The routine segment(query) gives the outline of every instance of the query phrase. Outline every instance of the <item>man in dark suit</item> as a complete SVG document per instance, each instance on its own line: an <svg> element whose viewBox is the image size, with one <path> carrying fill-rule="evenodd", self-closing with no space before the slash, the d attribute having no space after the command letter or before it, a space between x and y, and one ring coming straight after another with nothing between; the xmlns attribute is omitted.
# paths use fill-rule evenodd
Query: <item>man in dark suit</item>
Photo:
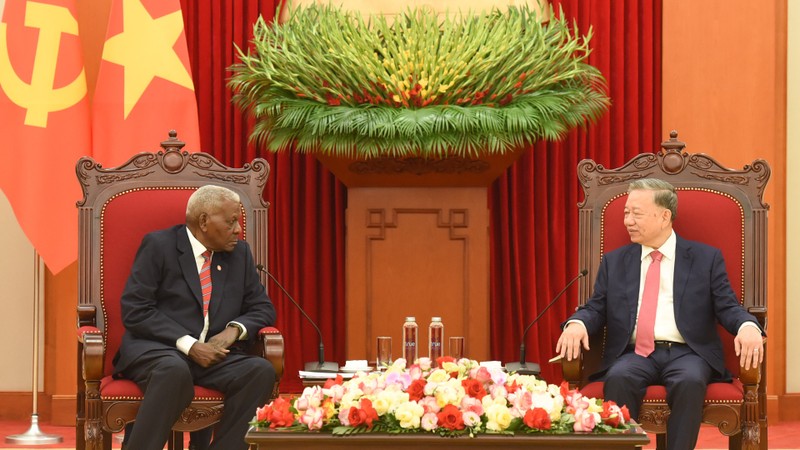
<svg viewBox="0 0 800 450"><path fill-rule="evenodd" d="M604 398L628 407L635 420L648 385L661 384L665 386L671 411L668 421L667 444L670 449L693 449L699 432L706 386L711 380L730 380L732 375L725 369L722 345L716 330L717 321L735 336L734 344L742 366L754 367L763 360L763 333L755 318L741 306L730 286L721 252L715 248L678 237L671 226L677 212L677 196L673 186L659 179L643 179L630 183L624 211L624 222L632 243L604 255L599 268L592 298L568 319L555 351L570 360L578 356L582 348L589 350L589 336L607 327L605 351L602 367L591 379L604 381Z"/></svg>
<svg viewBox="0 0 800 450"><path fill-rule="evenodd" d="M257 407L266 401L275 381L275 370L265 359L246 354L245 348L248 340L257 336L259 330L275 322L275 310L260 281L249 245L241 240L239 195L228 189L211 185L200 187L187 202L186 224L148 234L142 241L121 299L122 318L126 329L119 351L115 358L115 372L136 382L145 393L126 447L135 450L160 450L168 440L171 428L193 397L195 384L219 390L225 394L225 405L221 421L215 429L211 450L247 449L244 436Z"/></svg>

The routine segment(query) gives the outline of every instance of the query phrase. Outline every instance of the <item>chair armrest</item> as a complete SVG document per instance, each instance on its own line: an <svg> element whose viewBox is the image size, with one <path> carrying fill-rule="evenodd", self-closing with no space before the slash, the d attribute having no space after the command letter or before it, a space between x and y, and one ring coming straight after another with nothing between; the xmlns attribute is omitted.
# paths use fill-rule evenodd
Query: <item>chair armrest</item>
<svg viewBox="0 0 800 450"><path fill-rule="evenodd" d="M263 327L258 334L258 345L254 345L257 354L270 361L276 372L276 379L274 391L274 395L277 395L279 383L284 371L284 340L282 335L278 329L274 327Z"/></svg>
<svg viewBox="0 0 800 450"><path fill-rule="evenodd" d="M583 380L583 351L578 356L570 361L565 358L560 359L562 370L563 378L569 383L570 389L574 389L580 387Z"/></svg>
<svg viewBox="0 0 800 450"><path fill-rule="evenodd" d="M104 372L103 368L104 352L104 340L102 335L97 329L97 332L85 332L81 334L80 341L82 349L81 354L82 377L87 383L93 381L99 382L103 377Z"/></svg>

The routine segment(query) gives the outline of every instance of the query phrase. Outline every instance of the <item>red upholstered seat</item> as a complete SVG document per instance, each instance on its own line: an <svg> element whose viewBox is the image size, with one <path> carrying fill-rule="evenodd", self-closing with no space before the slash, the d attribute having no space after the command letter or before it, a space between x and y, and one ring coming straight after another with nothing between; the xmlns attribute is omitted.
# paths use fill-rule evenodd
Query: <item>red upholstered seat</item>
<svg viewBox="0 0 800 450"><path fill-rule="evenodd" d="M580 205L579 244L579 264L590 272L580 283L580 303L584 302L590 297L602 254L629 243L630 239L622 221L628 183L632 180L651 177L663 179L675 186L678 192L678 210L674 225L676 233L686 239L703 242L718 248L722 251L731 285L745 308L765 326L766 314L766 267L767 205L763 203L763 193L770 174L769 166L759 159L740 170L725 169L707 155L683 152L685 145L677 139L677 133L673 132L670 139L664 142L659 153L643 153L619 168L607 169L591 160L585 160L578 164L579 179L584 189L585 199ZM720 326L711 324L717 328L723 347L726 367L734 376L733 383L711 383L706 393L703 421L719 427L720 431L730 437L730 448L767 448L766 391L762 381L765 367L743 371L734 350L734 336ZM603 398L602 382L589 383L588 376L597 371L604 352L604 332L590 338L591 350L572 362L562 361L563 376L573 387L578 386L585 396ZM647 431L657 433L657 448L665 447L666 423L670 413L664 386L649 386L638 419Z"/></svg>
<svg viewBox="0 0 800 450"><path fill-rule="evenodd" d="M708 387L705 398L706 404L742 402L744 397L744 390L741 382L738 378L729 383L725 382L711 383ZM658 385L648 386L647 392L645 396L644 403L666 403L666 391L664 386ZM603 382L592 382L580 389L580 392L587 397L599 398L603 398Z"/></svg>
<svg viewBox="0 0 800 450"><path fill-rule="evenodd" d="M266 218L267 204L261 196L270 170L264 160L257 159L242 168L228 168L207 154L182 152L183 143L172 134L158 153L141 153L120 167L105 169L90 158L82 158L76 166L85 197L79 203L79 219L78 392L76 422L76 445L78 449L110 448L111 433L119 431L135 418L143 394L134 382L114 378L113 360L125 331L120 314L120 299L137 250L145 234L185 222L186 203L190 195L200 186L211 183L228 187L240 195L242 206L242 239L247 240L258 263L266 264L267 223ZM218 422L224 407L224 397L220 392L195 385L195 398L174 427L175 435L169 443L170 450L183 442L180 432L198 430ZM277 329L270 327L261 330L251 352L270 360L275 369L279 381L283 371L283 338ZM277 381L273 395L277 394Z"/></svg>

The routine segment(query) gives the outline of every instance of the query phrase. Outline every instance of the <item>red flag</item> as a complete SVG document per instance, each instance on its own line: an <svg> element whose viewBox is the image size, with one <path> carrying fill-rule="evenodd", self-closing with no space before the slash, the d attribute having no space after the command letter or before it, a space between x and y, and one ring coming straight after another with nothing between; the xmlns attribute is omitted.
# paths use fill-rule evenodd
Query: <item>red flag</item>
<svg viewBox="0 0 800 450"><path fill-rule="evenodd" d="M0 123L3 131L0 135L0 187L10 202L20 226L52 272L57 273L77 259L77 214L75 203L81 197L81 189L75 178L75 164L78 158L89 153L91 144L87 89L74 0L6 0L0 31Z"/></svg>
<svg viewBox="0 0 800 450"><path fill-rule="evenodd" d="M188 151L199 151L199 130L197 108L181 9L179 0L113 0L93 104L93 157L106 167L121 165L138 152L156 150L158 143L166 139L170 129L178 130L178 138L186 142Z"/></svg>

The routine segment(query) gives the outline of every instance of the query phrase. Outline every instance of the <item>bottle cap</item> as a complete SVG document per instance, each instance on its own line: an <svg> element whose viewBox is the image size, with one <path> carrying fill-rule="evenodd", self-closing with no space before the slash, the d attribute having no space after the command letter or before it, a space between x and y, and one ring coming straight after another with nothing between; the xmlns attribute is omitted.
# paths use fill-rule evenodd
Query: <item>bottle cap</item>
<svg viewBox="0 0 800 450"><path fill-rule="evenodd" d="M442 321L441 317L435 317L437 316L433 317L432 316L432 321L435 322L440 322Z"/></svg>
<svg viewBox="0 0 800 450"><path fill-rule="evenodd" d="M405 321L408 322L413 322L415 321L415 317L413 316L409 316L405 318Z"/></svg>

